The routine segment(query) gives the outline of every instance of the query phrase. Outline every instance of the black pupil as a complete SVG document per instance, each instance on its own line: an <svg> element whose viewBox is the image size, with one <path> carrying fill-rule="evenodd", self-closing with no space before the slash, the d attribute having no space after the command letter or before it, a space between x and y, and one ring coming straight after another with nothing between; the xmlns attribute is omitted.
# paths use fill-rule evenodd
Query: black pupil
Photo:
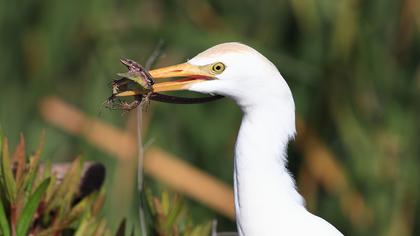
<svg viewBox="0 0 420 236"><path fill-rule="evenodd" d="M216 70L220 70L221 68L220 64L219 66L218 64L215 68Z"/></svg>

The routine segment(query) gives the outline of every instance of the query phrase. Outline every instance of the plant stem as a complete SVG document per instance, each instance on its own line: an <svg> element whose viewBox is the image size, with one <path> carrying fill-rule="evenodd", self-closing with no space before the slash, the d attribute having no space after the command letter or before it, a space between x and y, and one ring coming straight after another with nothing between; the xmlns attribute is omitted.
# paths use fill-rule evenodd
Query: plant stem
<svg viewBox="0 0 420 236"><path fill-rule="evenodd" d="M138 174L137 178L138 184L138 190L139 196L140 198L142 197L143 189L143 173L144 153L141 134L142 134L141 130L142 124L142 104L136 108L137 112L137 132L138 160ZM145 216L143 208L143 201L140 199L139 204L139 216L141 231L141 235L143 236L147 236L147 233L145 221Z"/></svg>
<svg viewBox="0 0 420 236"><path fill-rule="evenodd" d="M137 143L138 151L137 149L138 155L138 174L137 178L138 186L138 195L140 199L139 204L139 216L141 231L141 236L147 236L145 217L143 205L143 201L141 200L143 192L144 169L144 152L142 140L142 119L143 105L142 103L136 108L137 112ZM158 44L148 59L146 63L145 70L149 70L157 60L161 54L164 44L163 40L159 40Z"/></svg>

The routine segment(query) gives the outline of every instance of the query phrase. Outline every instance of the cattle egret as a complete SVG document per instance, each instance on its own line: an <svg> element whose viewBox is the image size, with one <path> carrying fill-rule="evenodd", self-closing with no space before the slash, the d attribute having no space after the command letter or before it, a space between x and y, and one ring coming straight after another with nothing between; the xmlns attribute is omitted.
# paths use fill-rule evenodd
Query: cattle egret
<svg viewBox="0 0 420 236"><path fill-rule="evenodd" d="M238 231L240 236L263 236L316 235L324 236L335 235L342 235L336 228L323 219L307 211L302 197L296 189L295 182L287 169L287 146L289 141L295 137L295 106L291 91L276 66L265 57L252 48L243 44L233 42L220 44L213 47L199 54L185 63L149 71L154 79L178 77L183 77L181 80L157 83L153 85L154 92L181 90L188 90L202 93L223 95L231 98L238 104L243 112L243 117L238 136L235 149L234 170L234 191L235 207Z"/></svg>

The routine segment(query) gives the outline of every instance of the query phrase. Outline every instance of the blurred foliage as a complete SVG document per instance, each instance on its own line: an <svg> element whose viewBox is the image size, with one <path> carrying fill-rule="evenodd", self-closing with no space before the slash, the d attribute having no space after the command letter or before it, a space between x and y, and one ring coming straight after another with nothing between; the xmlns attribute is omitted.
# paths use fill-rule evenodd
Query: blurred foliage
<svg viewBox="0 0 420 236"><path fill-rule="evenodd" d="M101 104L109 94L108 83L121 68L118 62L119 58L132 58L140 62L146 59L160 38L166 41L167 49L158 66L178 63L215 44L227 41L241 41L259 50L277 65L293 91L298 113L324 140L345 168L346 174L372 211L371 222L363 227L351 224L345 212L341 212L337 198L319 191L315 213L329 220L347 235L420 235L419 177L420 135L420 45L419 41L420 17L420 2L408 0L361 1L357 0L323 0L319 1L299 0L226 1L160 0L132 1L128 0L56 1L49 0L31 1L2 0L0 8L0 125L15 144L18 132L23 131L33 145L41 128L48 128L46 156L55 160L70 159L80 153L104 162L109 170L107 183L111 195L105 207L112 224L129 211L131 202L122 199L133 199L134 175L124 180L127 193L112 190L119 186L112 180L123 176L117 160L91 147L84 142L44 123L38 114L37 101L46 94L56 94L78 106L92 116L98 116ZM232 150L240 120L240 111L231 101L225 100L201 106L177 106L153 103L150 108L151 120L147 138L212 174L230 183L232 175ZM197 204L189 201L194 216L201 221L217 216L222 228L234 229L234 224ZM124 120L118 112L103 112L100 118L124 129ZM292 146L290 157L291 171L296 175L302 165L301 153Z"/></svg>
<svg viewBox="0 0 420 236"><path fill-rule="evenodd" d="M187 208L185 207L183 198L178 194L172 194L167 190L162 190L160 198L155 197L150 189L147 189L146 194L152 220L153 233L150 235L169 236L177 236L181 235L186 236L210 236L212 230L212 226L211 222L199 225L193 225L192 218L191 216L187 214Z"/></svg>
<svg viewBox="0 0 420 236"><path fill-rule="evenodd" d="M10 156L9 152L8 139L0 136L0 145L1 149L0 160L0 190L0 235L5 236L17 235L16 236L36 235L40 236L59 235L110 235L110 231L106 227L106 222L98 217L104 201L104 192L94 192L84 197L80 197L79 185L81 181L82 162L76 158L62 180L58 179L56 175L51 171L51 165L40 167L40 161L42 145L40 145L33 155L26 159L25 141L22 136L14 154Z"/></svg>

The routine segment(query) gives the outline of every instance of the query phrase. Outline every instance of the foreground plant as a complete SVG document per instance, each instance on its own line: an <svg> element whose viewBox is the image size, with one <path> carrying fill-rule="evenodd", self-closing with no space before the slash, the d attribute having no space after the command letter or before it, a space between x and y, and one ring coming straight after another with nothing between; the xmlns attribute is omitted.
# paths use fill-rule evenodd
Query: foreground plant
<svg viewBox="0 0 420 236"><path fill-rule="evenodd" d="M166 190L162 190L160 199L153 195L150 189L147 189L146 196L154 224L153 229L154 233L151 235L168 236L207 236L211 235L212 229L212 223L208 222L203 224L195 225L194 224L191 218L188 214L188 210L182 197L178 194L173 194Z"/></svg>
<svg viewBox="0 0 420 236"><path fill-rule="evenodd" d="M91 191L96 189L91 189L86 192L83 186L82 175L83 164L80 158L75 159L62 179L58 178L52 171L51 165L41 167L40 162L43 138L35 153L26 158L25 153L25 142L22 136L13 156L9 154L8 140L0 135L0 236L16 236L37 235L41 236L58 235L110 235L105 222L98 217L104 201L104 191Z"/></svg>
<svg viewBox="0 0 420 236"><path fill-rule="evenodd" d="M71 163L62 177L54 169L51 165L44 165L40 162L43 143L43 137L36 151L28 157L25 156L25 142L22 136L18 145L12 156L9 152L8 139L0 135L0 236L19 236L34 235L39 236L62 235L90 236L113 235L107 227L106 221L99 216L104 202L105 191L98 191L104 179L104 168L100 165L91 165L87 170L83 171L83 163L78 157ZM212 227L211 222L199 225L194 225L183 199L180 195L169 193L166 189L159 193L160 197L154 196L149 188L146 197L148 203L150 220L149 229L150 235L169 236L206 236L211 234ZM115 235L139 235L133 231L127 230L125 219L120 225Z"/></svg>

